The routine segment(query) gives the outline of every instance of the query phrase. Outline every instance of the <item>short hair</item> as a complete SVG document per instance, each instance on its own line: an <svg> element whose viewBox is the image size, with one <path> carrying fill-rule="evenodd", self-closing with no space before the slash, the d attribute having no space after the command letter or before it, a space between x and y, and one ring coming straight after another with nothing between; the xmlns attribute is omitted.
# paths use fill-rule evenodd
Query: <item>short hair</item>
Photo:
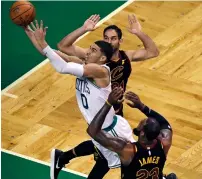
<svg viewBox="0 0 202 179"><path fill-rule="evenodd" d="M122 31L118 26L114 25L109 25L111 26L106 27L103 32L103 36L104 36L106 31L111 29L116 31L117 34L119 39L123 38L122 37Z"/></svg>
<svg viewBox="0 0 202 179"><path fill-rule="evenodd" d="M110 61L112 57L113 53L113 49L110 43L106 42L102 40L98 40L100 41L96 41L95 44L100 47L101 51L102 52L103 52L107 59L107 61Z"/></svg>
<svg viewBox="0 0 202 179"><path fill-rule="evenodd" d="M143 130L148 141L151 141L157 138L160 133L160 126L158 122L153 118L148 118L145 125L144 124Z"/></svg>

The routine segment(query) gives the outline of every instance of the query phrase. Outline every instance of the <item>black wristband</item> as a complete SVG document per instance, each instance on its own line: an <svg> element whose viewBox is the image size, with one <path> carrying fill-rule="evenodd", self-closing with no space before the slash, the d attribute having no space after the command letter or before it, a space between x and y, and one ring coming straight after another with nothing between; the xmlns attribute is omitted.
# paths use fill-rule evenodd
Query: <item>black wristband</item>
<svg viewBox="0 0 202 179"><path fill-rule="evenodd" d="M150 112L150 108L145 105L143 109L144 110L141 110L144 114L148 116Z"/></svg>

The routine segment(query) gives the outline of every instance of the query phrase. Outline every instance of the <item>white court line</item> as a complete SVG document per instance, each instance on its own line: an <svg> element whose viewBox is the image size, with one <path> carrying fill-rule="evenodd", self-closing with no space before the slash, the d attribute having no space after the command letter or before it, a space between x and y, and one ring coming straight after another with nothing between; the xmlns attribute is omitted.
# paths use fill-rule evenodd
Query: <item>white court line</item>
<svg viewBox="0 0 202 179"><path fill-rule="evenodd" d="M19 97L10 93L5 92L1 95L3 95L16 99Z"/></svg>
<svg viewBox="0 0 202 179"><path fill-rule="evenodd" d="M31 157L27 156L11 151L5 149L1 149L2 152L6 153L22 158L35 162L40 164L45 165L50 167L50 163L46 162L36 159L35 159ZM88 175L82 173L69 169L63 168L62 170L67 172L75 174L80 176L88 178L87 177Z"/></svg>
<svg viewBox="0 0 202 179"><path fill-rule="evenodd" d="M45 60L36 66L25 74L9 85L1 91L2 96L5 93L20 82L36 71L43 66L49 62L48 58L47 60L46 58ZM105 22L113 16L122 10L133 2L135 1L133 0L128 0L128 1L115 10L105 17L100 21L98 23L96 26L99 26ZM87 33L78 38L75 42L75 43L81 39L83 38L91 32L87 32Z"/></svg>
<svg viewBox="0 0 202 179"><path fill-rule="evenodd" d="M45 65L49 60L47 59L45 60L33 68L22 76L8 86L1 91L2 96L4 93L5 93L17 84L22 81L30 75L36 71L41 67Z"/></svg>

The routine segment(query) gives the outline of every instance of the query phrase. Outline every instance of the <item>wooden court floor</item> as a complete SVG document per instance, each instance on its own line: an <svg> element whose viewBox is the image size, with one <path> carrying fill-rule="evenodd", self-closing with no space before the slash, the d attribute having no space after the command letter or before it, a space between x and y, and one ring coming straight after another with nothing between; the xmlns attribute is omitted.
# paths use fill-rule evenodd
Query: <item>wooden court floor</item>
<svg viewBox="0 0 202 179"><path fill-rule="evenodd" d="M146 61L132 64L133 71L129 81L127 89L136 92L145 104L158 111L168 119L174 130L173 144L169 153L165 169L165 172L175 172L180 179L202 179L202 2L134 2L116 14L101 25L99 29L89 34L76 43L83 47L87 47L95 40L102 38L102 32L105 27L110 24L115 24L122 28L124 36L124 41L122 45L122 49L134 49L142 47L142 43L134 36L127 32L127 15L131 13L135 13L140 21L144 32L148 34L156 43L160 51L160 56L156 58ZM25 79L20 81L6 92L18 96L17 99L2 95L2 148L35 158L46 162L50 162L50 152L52 148L58 148L64 150L70 149L81 142L90 138L86 133L87 126L80 113L76 103L74 82L76 78L68 75L61 75L55 72L49 63L47 63L39 68ZM92 155L73 160L67 167L71 169L88 174L94 163ZM144 116L138 111L125 106L124 110L126 118L133 128ZM108 179L112 178L116 179L120 178L120 173L118 169L110 171L105 178Z"/></svg>

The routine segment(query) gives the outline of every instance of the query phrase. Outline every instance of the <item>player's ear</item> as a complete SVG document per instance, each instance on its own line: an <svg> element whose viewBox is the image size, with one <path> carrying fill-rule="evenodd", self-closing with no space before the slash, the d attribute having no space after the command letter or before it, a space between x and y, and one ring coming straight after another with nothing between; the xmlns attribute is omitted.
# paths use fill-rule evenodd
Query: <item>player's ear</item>
<svg viewBox="0 0 202 179"><path fill-rule="evenodd" d="M144 134L145 134L143 130L140 131L140 136L144 136Z"/></svg>
<svg viewBox="0 0 202 179"><path fill-rule="evenodd" d="M102 55L100 59L101 62L105 62L107 59L107 57L103 55Z"/></svg>
<svg viewBox="0 0 202 179"><path fill-rule="evenodd" d="M119 41L119 44L123 43L123 38L122 37Z"/></svg>

